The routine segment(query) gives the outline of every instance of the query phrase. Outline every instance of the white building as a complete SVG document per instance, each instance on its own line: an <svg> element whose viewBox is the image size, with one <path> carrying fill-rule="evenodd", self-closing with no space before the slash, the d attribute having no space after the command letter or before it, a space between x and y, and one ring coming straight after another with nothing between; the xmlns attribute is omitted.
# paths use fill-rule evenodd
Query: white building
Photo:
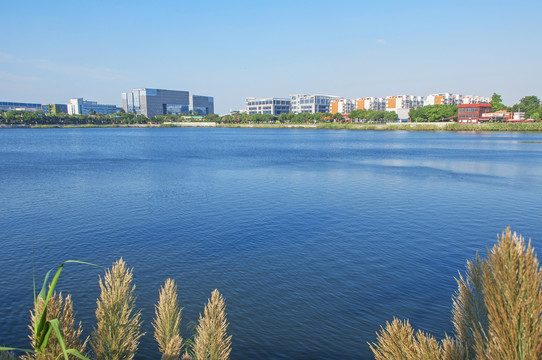
<svg viewBox="0 0 542 360"><path fill-rule="evenodd" d="M356 110L360 110L386 111L386 99L384 98L370 97L366 97L362 98L356 99Z"/></svg>
<svg viewBox="0 0 542 360"><path fill-rule="evenodd" d="M74 98L69 100L67 104L67 110L69 115L88 115L94 113L105 114L113 114L117 112L123 108L118 107L115 105L111 105L99 104L95 101L87 101L82 98Z"/></svg>
<svg viewBox="0 0 542 360"><path fill-rule="evenodd" d="M459 94L441 93L436 94L431 94L426 97L424 101L424 106L433 105L459 105L463 104L463 96Z"/></svg>
<svg viewBox="0 0 542 360"><path fill-rule="evenodd" d="M386 111L392 111L396 112L400 120L408 120L409 116L409 112L411 108L417 109L424 106L424 97L420 96L402 95L397 95L393 96L388 96L386 99Z"/></svg>
<svg viewBox="0 0 542 360"><path fill-rule="evenodd" d="M475 104L488 103L492 100L491 99L490 97L485 97L470 95L465 95L467 96L463 96L462 103L463 104Z"/></svg>
<svg viewBox="0 0 542 360"><path fill-rule="evenodd" d="M355 110L355 103L353 100L347 99L337 99L339 100L334 100L330 102L330 112L333 114L337 113L346 114L350 113L351 111Z"/></svg>
<svg viewBox="0 0 542 360"><path fill-rule="evenodd" d="M312 95L299 94L295 95L291 95L291 112L296 114L301 113L326 113L330 112L331 108L331 101L339 100L341 98L337 96L323 95Z"/></svg>
<svg viewBox="0 0 542 360"><path fill-rule="evenodd" d="M250 98L246 98L246 111L249 115L260 114L269 114L277 116L281 114L290 112L290 106L291 100L287 98L269 98L257 99L253 97L248 97Z"/></svg>

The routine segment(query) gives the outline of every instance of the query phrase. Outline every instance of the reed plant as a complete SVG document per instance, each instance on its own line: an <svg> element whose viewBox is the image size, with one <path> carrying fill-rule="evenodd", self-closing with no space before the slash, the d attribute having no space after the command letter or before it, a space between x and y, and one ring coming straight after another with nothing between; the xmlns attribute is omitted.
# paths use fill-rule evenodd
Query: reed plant
<svg viewBox="0 0 542 360"><path fill-rule="evenodd" d="M443 341L438 342L428 335L419 332L415 335L408 321L402 322L396 319L377 334L377 343L369 344L376 360L391 359L431 359L454 360L459 359L496 360L515 359L519 360L542 359L542 275L536 255L530 241L526 246L524 238L513 233L507 227L484 261L478 255L473 262L468 262L466 273L457 279L458 289L453 299L453 310L452 310L455 338L446 337Z"/></svg>
<svg viewBox="0 0 542 360"><path fill-rule="evenodd" d="M159 346L159 349L162 354L162 360L179 360L183 345L183 340L180 333L181 327L181 314L182 310L179 306L178 297L178 290L174 280L167 279L164 285L160 290L158 303L155 307L155 318L153 323L154 331L154 337Z"/></svg>
<svg viewBox="0 0 542 360"><path fill-rule="evenodd" d="M64 347L77 350L80 354L84 354L88 339L81 343L80 338L82 331L81 323L76 324L73 305L70 294L63 299L62 293L58 294L54 293L49 300L47 308L45 305L45 299L38 297L31 315L31 324L29 327L31 331L30 340L35 352L24 355L20 359L29 360L55 360L63 354L61 341ZM46 318L51 319L58 319L62 338L59 338L54 332L49 338L46 347L41 351L37 351L38 339L35 338L39 321L44 311L47 311ZM75 359L75 355L68 355L70 359Z"/></svg>
<svg viewBox="0 0 542 360"><path fill-rule="evenodd" d="M92 334L91 345L97 360L130 360L134 358L139 345L139 339L143 335L140 331L141 323L141 313L135 310L135 285L132 286L133 274L122 258L114 263L111 269L106 271L103 280L100 276L99 284L101 291L100 297L97 301L97 308L96 313L97 325Z"/></svg>
<svg viewBox="0 0 542 360"><path fill-rule="evenodd" d="M224 299L216 288L211 294L211 298L208 302L204 310L204 317L200 313L199 322L196 331L193 348L194 358L197 360L225 360L229 359L231 348L231 340L232 336L227 336L227 329L228 325L226 316Z"/></svg>

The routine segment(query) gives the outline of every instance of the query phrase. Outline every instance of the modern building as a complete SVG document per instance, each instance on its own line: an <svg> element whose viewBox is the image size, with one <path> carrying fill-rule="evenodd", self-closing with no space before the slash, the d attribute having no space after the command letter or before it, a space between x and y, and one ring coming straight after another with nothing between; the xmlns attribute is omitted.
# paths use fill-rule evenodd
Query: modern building
<svg viewBox="0 0 542 360"><path fill-rule="evenodd" d="M122 109L115 105L97 104L99 103L95 101L88 101L81 98L74 98L70 99L67 105L67 113L71 115L90 115L95 113L105 115L109 114L113 114Z"/></svg>
<svg viewBox="0 0 542 360"><path fill-rule="evenodd" d="M364 98L356 99L356 110L366 110L381 111L385 111L386 109L386 103L387 103L385 98L370 97L366 97Z"/></svg>
<svg viewBox="0 0 542 360"><path fill-rule="evenodd" d="M303 113L326 113L330 112L331 108L330 104L332 100L333 101L341 98L337 96L325 95L312 95L298 94L296 95L291 95L291 112L296 114Z"/></svg>
<svg viewBox="0 0 542 360"><path fill-rule="evenodd" d="M45 114L51 114L55 115L61 113L67 114L68 112L68 108L66 104L42 104L42 109Z"/></svg>
<svg viewBox="0 0 542 360"><path fill-rule="evenodd" d="M265 98L259 99L252 97L248 97L250 98L246 98L246 111L249 115L260 114L269 114L277 116L286 113L290 113L291 107L291 100L287 98Z"/></svg>
<svg viewBox="0 0 542 360"><path fill-rule="evenodd" d="M143 115L147 117L153 117L159 115L175 114L176 115L193 113L197 113L201 115L214 114L214 97L195 95L190 95L188 91L168 90L163 89L141 88L134 88L132 92L122 93L122 104L124 111Z"/></svg>
<svg viewBox="0 0 542 360"><path fill-rule="evenodd" d="M424 106L435 105L459 105L463 103L463 96L459 94L441 93L436 94L431 94L426 97L424 101Z"/></svg>
<svg viewBox="0 0 542 360"><path fill-rule="evenodd" d="M482 103L480 104L463 104L458 106L458 123L478 123L483 114L490 113L493 105L487 104Z"/></svg>
<svg viewBox="0 0 542 360"><path fill-rule="evenodd" d="M192 111L193 114L198 114L203 116L214 113L214 99L213 97L197 95L190 95L189 100L189 111Z"/></svg>
<svg viewBox="0 0 542 360"><path fill-rule="evenodd" d="M38 111L42 110L42 106L41 104L33 103L11 102L0 102L0 110L5 111L15 110L18 111Z"/></svg>
<svg viewBox="0 0 542 360"><path fill-rule="evenodd" d="M330 111L332 114L339 113L343 114L347 114L356 109L356 105L354 101L349 99L337 99L339 100L334 100L330 102Z"/></svg>
<svg viewBox="0 0 542 360"><path fill-rule="evenodd" d="M417 109L424 106L424 99L422 96L400 95L393 96L388 96L386 99L386 111L392 111L396 112L400 120L407 120L409 117L409 112L411 108Z"/></svg>
<svg viewBox="0 0 542 360"><path fill-rule="evenodd" d="M520 122L525 121L525 112L511 112L504 110L499 111L483 113L480 117L479 121L482 122Z"/></svg>

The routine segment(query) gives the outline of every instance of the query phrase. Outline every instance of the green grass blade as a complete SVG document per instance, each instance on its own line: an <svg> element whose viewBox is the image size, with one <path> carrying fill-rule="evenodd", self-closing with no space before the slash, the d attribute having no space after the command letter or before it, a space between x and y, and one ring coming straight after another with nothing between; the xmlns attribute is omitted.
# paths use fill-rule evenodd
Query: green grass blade
<svg viewBox="0 0 542 360"><path fill-rule="evenodd" d="M35 351L31 349L11 348L13 347L1 347L0 345L0 351L20 351L34 353Z"/></svg>
<svg viewBox="0 0 542 360"><path fill-rule="evenodd" d="M90 360L90 359L86 357L77 351L78 350L72 349L68 349L66 352L69 354L73 355L83 360Z"/></svg>
<svg viewBox="0 0 542 360"><path fill-rule="evenodd" d="M65 343L62 336L60 329L60 324L58 320L59 319L53 319L49 321L50 324L52 329L54 330L57 337L57 339L61 347L65 360L69 360L69 359ZM60 355L56 358L58 359L61 355Z"/></svg>

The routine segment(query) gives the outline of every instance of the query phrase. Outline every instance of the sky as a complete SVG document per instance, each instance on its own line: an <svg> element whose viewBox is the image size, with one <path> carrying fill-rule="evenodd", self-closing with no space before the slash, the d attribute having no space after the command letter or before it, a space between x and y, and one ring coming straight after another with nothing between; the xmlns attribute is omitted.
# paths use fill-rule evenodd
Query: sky
<svg viewBox="0 0 542 360"><path fill-rule="evenodd" d="M245 107L245 97L287 97L292 94L329 94L353 99L370 96L382 97L401 94L426 96L432 93L450 92L468 95L491 96L494 92L502 95L505 105L512 105L528 94L542 97L542 0L402 1L319 1L278 0L274 1L138 1L8 1L1 5L0 35L0 101L47 103L66 103L70 98L81 97L107 104L121 105L121 93L144 87L188 91L192 94L214 96L216 113L222 114Z"/></svg>

